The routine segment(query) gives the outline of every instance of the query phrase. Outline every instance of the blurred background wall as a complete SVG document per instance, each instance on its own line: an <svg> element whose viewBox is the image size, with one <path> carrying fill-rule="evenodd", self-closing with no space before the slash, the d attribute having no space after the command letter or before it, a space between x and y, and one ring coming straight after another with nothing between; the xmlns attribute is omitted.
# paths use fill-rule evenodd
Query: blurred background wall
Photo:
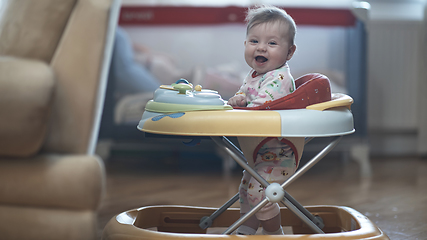
<svg viewBox="0 0 427 240"><path fill-rule="evenodd" d="M143 8L170 7L209 7L213 8L234 7L242 8L261 3L276 5L285 8L316 10L346 10L352 13L356 21L353 26L338 24L329 25L312 23L299 25L296 39L297 51L290 63L292 74L297 77L310 72L319 72L328 76L333 84L333 91L350 93L355 99L357 106L356 130L362 133L371 155L427 155L427 98L425 92L427 88L426 0L398 0L392 1L370 0L366 2L342 0L314 1L316 0L282 1L217 0L207 1L185 0L123 0L122 13L120 25L128 34L134 44L150 54L137 54L141 63L147 65L151 57L166 61L177 74L191 78L219 91L226 100L234 93L249 69L243 58L245 27L239 16L230 14L228 23L209 24L197 23L190 24L158 23L153 25L155 11L144 11ZM161 69L152 69L157 77L164 81L171 81ZM121 118L122 122L137 122L138 114L130 118ZM171 13L170 20L184 13L177 11ZM360 27L365 32L361 36Z"/></svg>

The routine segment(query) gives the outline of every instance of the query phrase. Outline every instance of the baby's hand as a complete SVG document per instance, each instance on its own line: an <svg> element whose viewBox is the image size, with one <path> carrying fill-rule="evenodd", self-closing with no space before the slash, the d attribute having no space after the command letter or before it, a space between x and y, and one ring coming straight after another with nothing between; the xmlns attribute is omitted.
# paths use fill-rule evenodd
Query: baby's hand
<svg viewBox="0 0 427 240"><path fill-rule="evenodd" d="M246 105L246 103L245 96L241 95L236 95L232 97L228 100L228 104L232 106L233 107L245 107Z"/></svg>

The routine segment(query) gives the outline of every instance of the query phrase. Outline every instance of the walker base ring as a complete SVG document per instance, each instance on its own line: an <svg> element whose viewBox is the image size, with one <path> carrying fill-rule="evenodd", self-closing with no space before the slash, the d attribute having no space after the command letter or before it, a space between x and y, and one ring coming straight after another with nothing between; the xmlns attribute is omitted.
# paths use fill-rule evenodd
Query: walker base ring
<svg viewBox="0 0 427 240"><path fill-rule="evenodd" d="M240 212L238 208L234 208L228 209L214 220L212 227L205 229L199 228L199 222L202 217L211 214L217 209L213 208L182 206L150 206L124 212L112 218L108 223L103 233L102 239L115 240L122 239L120 240L152 239L177 240L185 237L189 237L193 239L236 239L242 237L235 235L221 235L221 228L226 228L239 218ZM322 218L325 226L323 229L326 234L311 234L311 229L306 226L302 221L286 208L281 208L282 226L286 229L292 230L292 235L274 236L278 239L327 239L331 240L338 239L368 239L372 240L389 239L375 224L366 217L352 208L340 206L308 206L305 208L313 214ZM253 235L255 236L245 236L254 239L260 239L267 236Z"/></svg>

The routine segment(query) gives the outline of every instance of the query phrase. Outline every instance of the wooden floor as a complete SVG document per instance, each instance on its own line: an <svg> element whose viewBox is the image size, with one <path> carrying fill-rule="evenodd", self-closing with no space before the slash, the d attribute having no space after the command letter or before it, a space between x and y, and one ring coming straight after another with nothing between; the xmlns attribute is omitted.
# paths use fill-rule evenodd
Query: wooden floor
<svg viewBox="0 0 427 240"><path fill-rule="evenodd" d="M303 205L333 205L348 206L357 210L369 218L393 240L406 239L427 239L427 160L415 158L371 158L373 176L369 178L362 178L359 174L359 167L356 162L331 156L324 159L313 168L289 186L286 190ZM153 164L146 159L113 157L106 162L107 178L107 190L99 214L99 230L101 231L107 222L115 215L124 211L143 206L169 204L196 206L219 207L236 193L241 176L240 169L235 170L230 176L223 176L220 167L207 166L207 169L189 170L183 169L173 163L173 159L167 159L158 164Z"/></svg>

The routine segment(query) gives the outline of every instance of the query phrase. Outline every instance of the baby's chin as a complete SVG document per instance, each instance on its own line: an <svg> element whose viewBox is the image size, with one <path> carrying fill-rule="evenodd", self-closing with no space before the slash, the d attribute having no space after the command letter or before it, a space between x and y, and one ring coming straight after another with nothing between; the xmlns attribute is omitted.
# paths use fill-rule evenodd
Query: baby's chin
<svg viewBox="0 0 427 240"><path fill-rule="evenodd" d="M263 66L258 66L254 65L252 68L257 72L257 75L259 75L267 73L271 71L276 70L282 67L287 63L285 62L284 64L277 66L267 66L261 67Z"/></svg>
<svg viewBox="0 0 427 240"><path fill-rule="evenodd" d="M276 69L278 68L270 68L272 69L268 68L270 69L264 69L260 70L254 69L257 73L259 75L261 75L267 73Z"/></svg>

